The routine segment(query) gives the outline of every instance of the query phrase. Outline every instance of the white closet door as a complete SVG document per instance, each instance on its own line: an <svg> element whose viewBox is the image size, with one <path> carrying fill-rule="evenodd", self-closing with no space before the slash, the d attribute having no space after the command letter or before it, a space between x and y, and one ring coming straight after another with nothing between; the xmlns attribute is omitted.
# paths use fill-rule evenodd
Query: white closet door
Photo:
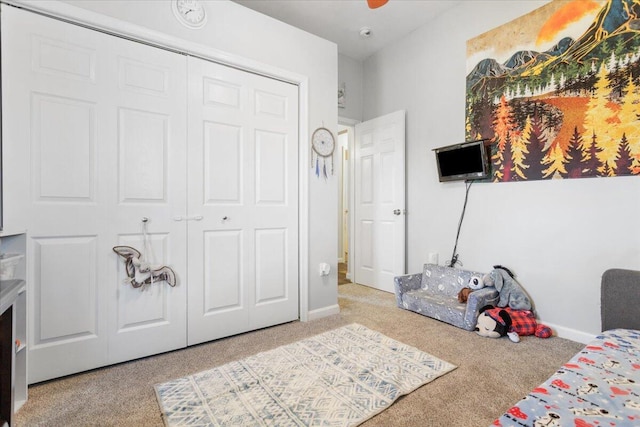
<svg viewBox="0 0 640 427"><path fill-rule="evenodd" d="M149 232L157 262L172 266L180 278L185 274L186 226L170 219L185 212L185 82L186 61L184 57L2 5L3 127L5 225L28 229L29 383L36 382L120 361L181 347L186 344L185 283L172 288L161 282L144 291L125 286L123 262L112 250L113 245L130 245L142 250L141 217L150 217Z"/></svg>
<svg viewBox="0 0 640 427"><path fill-rule="evenodd" d="M188 345L298 319L298 116L298 94L296 86L195 58L189 58L189 135L188 160L189 216L188 239L189 248Z"/></svg>

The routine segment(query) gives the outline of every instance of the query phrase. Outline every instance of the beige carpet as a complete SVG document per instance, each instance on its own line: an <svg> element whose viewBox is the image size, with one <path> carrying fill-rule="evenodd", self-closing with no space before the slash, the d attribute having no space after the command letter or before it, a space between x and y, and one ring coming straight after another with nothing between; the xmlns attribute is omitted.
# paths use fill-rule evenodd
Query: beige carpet
<svg viewBox="0 0 640 427"><path fill-rule="evenodd" d="M354 321L458 366L456 370L398 400L388 409L361 425L367 427L409 426L438 427L489 426L493 420L545 379L584 346L561 338L542 339L526 336L517 345L506 339L489 339L395 307L394 295L353 284L339 285L340 314L307 323L294 322L173 352L36 385L29 388L29 400L17 415L17 426L163 426L153 385L214 367L342 326Z"/></svg>

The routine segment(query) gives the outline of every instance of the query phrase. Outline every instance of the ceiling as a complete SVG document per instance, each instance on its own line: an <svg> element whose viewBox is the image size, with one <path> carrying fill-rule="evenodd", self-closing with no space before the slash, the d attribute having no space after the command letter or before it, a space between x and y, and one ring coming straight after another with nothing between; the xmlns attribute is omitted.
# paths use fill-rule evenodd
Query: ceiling
<svg viewBox="0 0 640 427"><path fill-rule="evenodd" d="M366 0L232 0L237 3L338 44L338 52L357 60L362 60L432 20L438 15L462 2L463 1L431 0L391 0L385 5L377 9L369 9ZM360 37L360 30L364 27L371 28L371 36L367 38Z"/></svg>

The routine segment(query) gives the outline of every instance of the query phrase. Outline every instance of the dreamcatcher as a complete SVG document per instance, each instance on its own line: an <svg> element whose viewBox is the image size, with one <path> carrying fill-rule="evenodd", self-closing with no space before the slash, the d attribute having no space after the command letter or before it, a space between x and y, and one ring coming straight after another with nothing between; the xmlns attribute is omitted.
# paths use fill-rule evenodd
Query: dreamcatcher
<svg viewBox="0 0 640 427"><path fill-rule="evenodd" d="M333 155L335 148L335 139L331 131L324 127L320 127L314 131L311 142L313 151L316 154L315 161L312 155L312 168L315 167L315 172L316 176L320 177L321 171L326 180L328 178L327 165L330 156L331 165L330 166L330 172L332 176L334 172ZM321 166L321 158L322 160L322 169Z"/></svg>

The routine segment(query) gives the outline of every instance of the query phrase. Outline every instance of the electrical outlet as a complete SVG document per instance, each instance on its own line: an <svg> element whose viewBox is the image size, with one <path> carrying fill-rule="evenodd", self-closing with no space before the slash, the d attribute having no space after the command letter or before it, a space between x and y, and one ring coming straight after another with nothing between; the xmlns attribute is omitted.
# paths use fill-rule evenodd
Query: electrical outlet
<svg viewBox="0 0 640 427"><path fill-rule="evenodd" d="M439 261L439 254L436 252L430 252L428 255L428 262L431 264L435 264L437 265Z"/></svg>
<svg viewBox="0 0 640 427"><path fill-rule="evenodd" d="M319 275L322 276L328 276L331 270L330 264L326 263L320 263L319 266Z"/></svg>

